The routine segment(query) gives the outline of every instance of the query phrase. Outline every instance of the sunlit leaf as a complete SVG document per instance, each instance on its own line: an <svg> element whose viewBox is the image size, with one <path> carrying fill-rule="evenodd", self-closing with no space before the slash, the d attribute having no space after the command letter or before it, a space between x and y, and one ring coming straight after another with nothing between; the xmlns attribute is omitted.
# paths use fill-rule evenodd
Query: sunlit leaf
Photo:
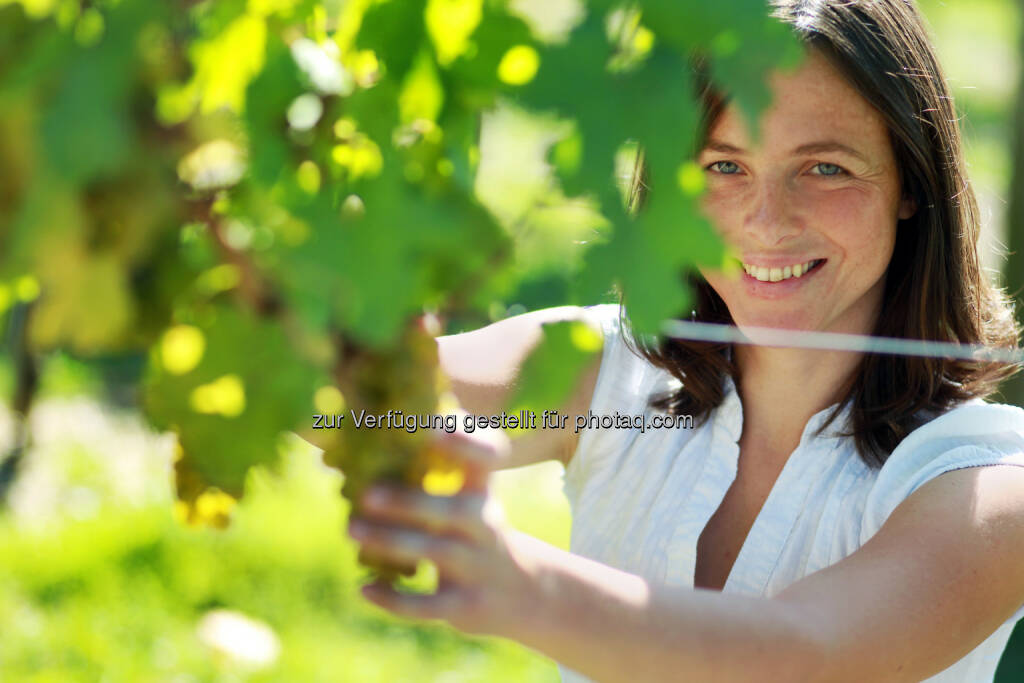
<svg viewBox="0 0 1024 683"><path fill-rule="evenodd" d="M222 32L194 45L191 55L195 68L193 79L200 96L200 111L204 113L211 112L221 107L227 107L237 112L242 110L245 99L245 90L249 83L263 68L267 38L266 18L257 14L242 14L224 28Z"/></svg>
<svg viewBox="0 0 1024 683"><path fill-rule="evenodd" d="M677 180L680 188L685 194L693 196L698 195L705 189L705 183L704 170L697 164L693 162L686 162L680 166L677 175Z"/></svg>
<svg viewBox="0 0 1024 683"><path fill-rule="evenodd" d="M444 92L432 59L427 52L422 51L404 79L398 102L401 122L407 123L420 119L436 121L444 102Z"/></svg>
<svg viewBox="0 0 1024 683"><path fill-rule="evenodd" d="M412 66L416 55L427 37L424 17L426 0L384 0L371 5L362 18L362 24L356 39L356 48L372 50L378 60L382 62L389 75L400 82Z"/></svg>
<svg viewBox="0 0 1024 683"><path fill-rule="evenodd" d="M469 38L477 27L482 17L483 0L428 0L425 12L426 27L437 52L439 65L445 66L464 53L470 46Z"/></svg>
<svg viewBox="0 0 1024 683"><path fill-rule="evenodd" d="M187 373L197 366L205 350L205 338L198 328L188 325L178 325L171 328L164 334L160 344L160 355L163 366L170 374L181 375Z"/></svg>
<svg viewBox="0 0 1024 683"><path fill-rule="evenodd" d="M540 416L545 410L556 410L563 406L584 371L600 351L602 344L601 334L580 320L544 324L542 342L531 352L522 369L521 385L508 401L506 408L511 412L529 410Z"/></svg>
<svg viewBox="0 0 1024 683"><path fill-rule="evenodd" d="M220 377L209 383L195 387L189 395L189 402L192 409L199 413L220 415L231 418L241 415L245 409L245 388L241 378L234 374L229 374Z"/></svg>
<svg viewBox="0 0 1024 683"><path fill-rule="evenodd" d="M317 389L313 399L316 409L322 414L336 414L341 412L345 406L344 398L340 391L334 386L327 385Z"/></svg>
<svg viewBox="0 0 1024 683"><path fill-rule="evenodd" d="M518 45L509 49L502 58L498 65L498 76L501 81L510 85L522 85L529 82L536 74L540 60L536 50L528 45Z"/></svg>
<svg viewBox="0 0 1024 683"><path fill-rule="evenodd" d="M146 382L145 404L148 414L157 425L177 431L184 455L177 469L193 480L179 482L179 486L192 489L195 497L207 486L215 486L232 495L240 494L245 475L251 465L274 463L277 437L282 431L299 429L312 422L314 391L324 384L322 375L302 359L279 326L251 315L219 306L206 318L193 324L206 340L205 350L198 364L186 374L170 374L161 363L151 363Z"/></svg>

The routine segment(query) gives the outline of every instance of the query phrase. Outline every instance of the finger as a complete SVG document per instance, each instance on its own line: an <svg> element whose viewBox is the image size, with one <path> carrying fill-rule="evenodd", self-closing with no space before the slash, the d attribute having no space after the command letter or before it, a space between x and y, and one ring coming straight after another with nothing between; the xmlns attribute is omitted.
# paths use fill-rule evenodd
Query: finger
<svg viewBox="0 0 1024 683"><path fill-rule="evenodd" d="M475 554L462 542L451 538L432 536L418 530L392 527L359 519L350 526L352 536L373 556L389 563L400 565L415 565L420 558L425 558L435 563L440 573L456 581L465 582L479 575Z"/></svg>
<svg viewBox="0 0 1024 683"><path fill-rule="evenodd" d="M458 463L464 468L465 480L462 490L481 492L485 491L490 473L499 468L507 456L510 447L508 438L504 433L497 430L480 430L470 434L460 431L449 433L442 430L435 430L429 446L441 460L450 460Z"/></svg>
<svg viewBox="0 0 1024 683"><path fill-rule="evenodd" d="M379 606L403 617L415 619L436 619L455 620L463 609L466 601L457 587L450 584L443 584L439 586L437 593L431 595L404 593L398 591L385 583L376 582L362 586L361 593L365 598Z"/></svg>
<svg viewBox="0 0 1024 683"><path fill-rule="evenodd" d="M483 542L488 541L492 533L485 523L483 515L486 497L479 493L464 492L451 496L438 496L408 488L383 485L370 486L362 501L362 512L364 517L397 525L414 527L435 534L447 534L473 541Z"/></svg>
<svg viewBox="0 0 1024 683"><path fill-rule="evenodd" d="M418 565L409 563L397 565L386 558L375 555L369 548L361 547L358 554L358 561L363 565L372 568L383 568L392 569L405 577L415 575Z"/></svg>

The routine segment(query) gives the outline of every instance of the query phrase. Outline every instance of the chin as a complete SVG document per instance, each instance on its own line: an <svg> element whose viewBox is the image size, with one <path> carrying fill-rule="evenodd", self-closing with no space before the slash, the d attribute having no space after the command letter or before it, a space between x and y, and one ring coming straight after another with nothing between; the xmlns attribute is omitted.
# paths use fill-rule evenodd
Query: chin
<svg viewBox="0 0 1024 683"><path fill-rule="evenodd" d="M793 311L789 312L782 312L741 314L733 317L734 323L742 332L746 328L758 327L793 330L815 330L816 326L804 311Z"/></svg>

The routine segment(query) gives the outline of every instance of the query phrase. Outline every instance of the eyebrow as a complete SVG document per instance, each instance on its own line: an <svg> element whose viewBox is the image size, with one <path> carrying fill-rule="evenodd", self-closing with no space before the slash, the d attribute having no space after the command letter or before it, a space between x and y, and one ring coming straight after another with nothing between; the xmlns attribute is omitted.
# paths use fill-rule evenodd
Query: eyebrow
<svg viewBox="0 0 1024 683"><path fill-rule="evenodd" d="M807 154L834 153L843 153L868 163L867 157L857 150L849 146L833 140L825 140L802 145L794 149L792 153L796 155ZM705 145L704 150L714 152L729 154L742 154L745 150L721 141L712 139Z"/></svg>

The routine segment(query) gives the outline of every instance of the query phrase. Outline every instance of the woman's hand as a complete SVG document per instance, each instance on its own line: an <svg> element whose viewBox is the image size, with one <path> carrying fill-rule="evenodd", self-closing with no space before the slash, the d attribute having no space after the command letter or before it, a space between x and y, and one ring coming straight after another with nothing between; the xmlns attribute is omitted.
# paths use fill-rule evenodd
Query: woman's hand
<svg viewBox="0 0 1024 683"><path fill-rule="evenodd" d="M434 445L464 467L465 479L462 489L455 496L437 496L407 487L378 485L370 488L363 497L363 516L350 519L350 535L362 545L360 556L403 567L411 574L421 557L435 562L439 573L438 591L434 595L403 594L382 581L363 586L363 595L376 604L401 616L425 619L443 619L465 632L508 636L521 630L533 610L534 581L528 543L523 543L520 534L506 527L500 503L488 493L487 477L509 451L508 439L503 433L482 431L472 434L438 431Z"/></svg>

